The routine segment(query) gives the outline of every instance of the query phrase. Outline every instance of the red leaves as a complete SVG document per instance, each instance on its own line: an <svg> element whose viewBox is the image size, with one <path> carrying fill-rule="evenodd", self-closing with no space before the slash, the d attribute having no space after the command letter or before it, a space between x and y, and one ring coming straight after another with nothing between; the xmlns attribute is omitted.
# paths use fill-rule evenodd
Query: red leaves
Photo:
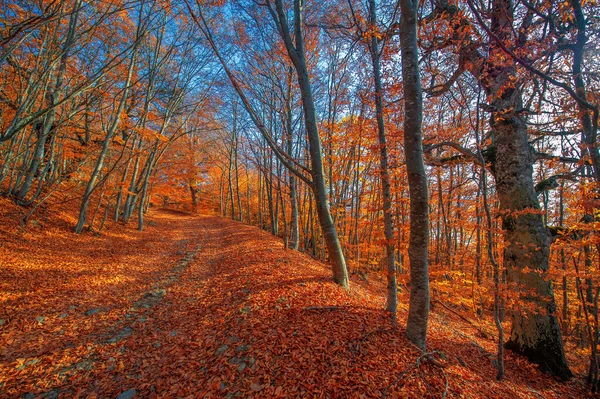
<svg viewBox="0 0 600 399"><path fill-rule="evenodd" d="M388 386L387 397L427 397L428 392L443 392L445 382L439 372L425 363L420 370L410 367L420 355L404 338L403 329L393 330L384 309L384 286L373 278L369 284L354 279L350 295L331 281L328 267L297 252L283 249L282 243L265 232L230 221L209 217L198 218L162 213L153 215L157 225L144 234L123 228L99 239L90 235L76 236L77 246L60 236L60 229L52 229L41 239L9 240L0 250L4 262L0 270L3 294L21 301L4 300L1 317L9 322L2 327L0 382L6 395L19 396L29 392L40 394L54 390L64 397L113 397L131 388L141 397L214 398L228 396L264 398L324 397L381 397ZM576 383L562 386L541 375L534 367L514 356L507 363L507 383L496 383L489 354L494 352L494 341L473 337L464 322L436 310L432 316L429 346L446 354L450 397L534 397L529 386L549 398L563 396L565 390L580 391ZM192 261L176 274L173 268L199 244L200 250ZM399 325L403 325L406 312L404 296L400 298ZM152 298L152 305L146 309L139 303L144 298ZM393 384L400 374L409 368L409 373ZM47 272L61 268L67 274ZM35 316L45 316L41 326Z"/></svg>

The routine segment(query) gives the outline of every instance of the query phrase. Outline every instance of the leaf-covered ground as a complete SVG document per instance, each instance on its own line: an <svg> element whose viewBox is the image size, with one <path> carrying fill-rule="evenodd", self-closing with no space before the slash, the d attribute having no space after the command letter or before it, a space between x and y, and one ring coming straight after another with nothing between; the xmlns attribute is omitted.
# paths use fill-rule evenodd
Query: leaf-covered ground
<svg viewBox="0 0 600 399"><path fill-rule="evenodd" d="M432 311L428 349L443 353L444 359L436 355L438 366L425 359L416 364L421 354L404 337L407 297L402 293L398 329L393 329L384 308L384 284L377 278L353 279L350 294L333 284L327 267L303 254L284 249L281 241L260 229L212 216L194 216L155 210L144 233L130 227L117 226L99 236L89 233L78 236L69 231L73 221L62 218L62 224L39 221L24 230L5 206L0 223L0 397L97 398L205 397L392 398L441 397L446 389L448 398L572 398L585 396L582 374L566 384L552 380L522 358L507 353L506 380L497 383L492 362L495 343L440 305Z"/></svg>

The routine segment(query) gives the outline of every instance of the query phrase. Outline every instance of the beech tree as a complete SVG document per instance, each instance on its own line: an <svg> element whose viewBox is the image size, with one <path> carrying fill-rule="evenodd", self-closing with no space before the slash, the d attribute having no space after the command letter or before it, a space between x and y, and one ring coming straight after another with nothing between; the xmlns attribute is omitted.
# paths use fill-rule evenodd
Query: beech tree
<svg viewBox="0 0 600 399"><path fill-rule="evenodd" d="M379 147L379 159L384 231L386 254L385 260L387 271L387 298L386 307L395 323L397 307L397 290L394 223L393 218L392 201L387 138L384 117L384 93L381 68L381 57L384 45L380 39L388 28L380 28L377 17L377 6L375 0L369 0L366 5L367 25L360 23L364 18L355 11L351 1L349 4L352 15L353 22L357 30L357 39L365 41L371 60L376 123Z"/></svg>
<svg viewBox="0 0 600 399"><path fill-rule="evenodd" d="M428 218L428 193L423 156L421 127L423 111L417 40L418 8L418 3L410 0L400 0L401 11L400 32L405 111L404 136L405 154L410 196L410 238L409 251L411 282L411 290L409 310L406 333L409 339L425 350L430 300L429 292L428 253L429 225Z"/></svg>
<svg viewBox="0 0 600 399"><path fill-rule="evenodd" d="M336 283L347 289L349 288L348 275L344 256L333 219L331 215L326 187L321 140L319 133L315 106L314 102L304 46L302 4L300 0L294 1L293 14L293 38L286 12L281 1L266 2L269 13L275 23L288 55L295 69L299 88L301 93L305 126L308 138L311 168L309 168L310 180L301 172L296 171L297 176L302 177L305 182L309 184L314 193L317 213L332 266L333 277ZM201 11L202 6L198 4L199 10L199 19L195 18L196 23L200 26L210 43L226 71L246 110L251 116L257 128L266 139L273 150L288 169L296 170L294 163L293 158L274 142L270 134L247 98L233 74L227 65L214 41ZM194 11L188 5L190 12L194 16Z"/></svg>
<svg viewBox="0 0 600 399"><path fill-rule="evenodd" d="M464 71L468 71L476 80L485 93L487 102L485 108L490 114L489 123L491 146L484 151L485 161L490 164L490 170L495 179L506 243L504 254L504 265L507 270L508 279L514 290L521 293L521 299L526 305L522 308L511 311L512 325L511 337L506 346L526 355L545 369L562 378L569 378L571 374L566 362L561 334L556 315L556 307L551 282L547 277L550 243L549 232L543 221L533 179L533 165L536 158L528 140L528 127L524 120L523 107L523 90L520 84L516 61L506 54L503 47L508 43L516 48L522 48L526 43L530 19L524 18L518 35L514 35L516 22L514 5L511 1L499 0L493 2L489 11L491 21L489 28L480 16L478 21L490 38L489 47L482 50L480 42L470 37L459 45L459 66L447 81L440 84L437 89L439 93L449 89ZM427 19L448 18L454 30L450 34L449 43L457 41L462 29L471 29L471 23L458 8L441 1ZM454 149L474 158L473 153L460 146L452 145ZM478 11L469 3L473 12L479 17Z"/></svg>

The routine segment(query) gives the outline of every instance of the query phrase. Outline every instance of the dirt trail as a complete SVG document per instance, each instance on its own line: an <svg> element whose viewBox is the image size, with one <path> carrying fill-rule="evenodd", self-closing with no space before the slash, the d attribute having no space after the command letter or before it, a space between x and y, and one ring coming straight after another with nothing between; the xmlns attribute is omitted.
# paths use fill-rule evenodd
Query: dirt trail
<svg viewBox="0 0 600 399"><path fill-rule="evenodd" d="M83 387L68 382L74 378L111 367L102 363L103 353L110 353L112 348L136 331L131 325L144 321L148 310L158 303L196 255L201 244L195 218L167 211L154 214L145 233L120 226L101 236L91 234L78 236L60 226L50 225L33 232L17 228L4 229L0 235L0 375L0 396L53 397L61 396L70 397Z"/></svg>
<svg viewBox="0 0 600 399"><path fill-rule="evenodd" d="M410 369L420 353L405 341L402 329L393 330L384 311L383 285L376 282L369 284L354 282L350 295L332 283L328 267L298 252L285 250L280 240L256 228L213 216L194 217L170 212L154 212L148 230L141 233L127 227L100 236L75 236L58 228L34 235L16 231L3 237L5 244L0 247L0 334L0 397L52 398L61 397L117 398L304 397L403 397L441 396L448 379L448 397L562 397L565 388L578 393L578 381L567 387L542 376L518 358L508 358L507 383L499 384L494 379L495 373L487 356L476 356L470 331L450 336L449 318L434 315L431 327L430 349L445 351L449 366L443 371L426 365L421 369ZM477 340L479 346L493 352L494 341ZM399 320L401 326L407 310L401 305ZM521 373L519 367L528 367L527 373Z"/></svg>

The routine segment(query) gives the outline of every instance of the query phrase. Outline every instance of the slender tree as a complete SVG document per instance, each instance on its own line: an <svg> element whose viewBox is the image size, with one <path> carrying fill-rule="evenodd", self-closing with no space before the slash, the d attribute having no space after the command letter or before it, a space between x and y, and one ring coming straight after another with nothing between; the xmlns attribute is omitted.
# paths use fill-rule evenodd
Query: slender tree
<svg viewBox="0 0 600 399"><path fill-rule="evenodd" d="M419 71L417 38L418 12L418 2L411 0L400 0L401 12L400 32L405 111L404 134L404 141L410 200L410 235L409 250L410 272L410 302L406 333L408 338L420 348L425 349L430 301L428 263L429 217L428 219L428 193L423 154L421 125L423 112L422 90Z"/></svg>

